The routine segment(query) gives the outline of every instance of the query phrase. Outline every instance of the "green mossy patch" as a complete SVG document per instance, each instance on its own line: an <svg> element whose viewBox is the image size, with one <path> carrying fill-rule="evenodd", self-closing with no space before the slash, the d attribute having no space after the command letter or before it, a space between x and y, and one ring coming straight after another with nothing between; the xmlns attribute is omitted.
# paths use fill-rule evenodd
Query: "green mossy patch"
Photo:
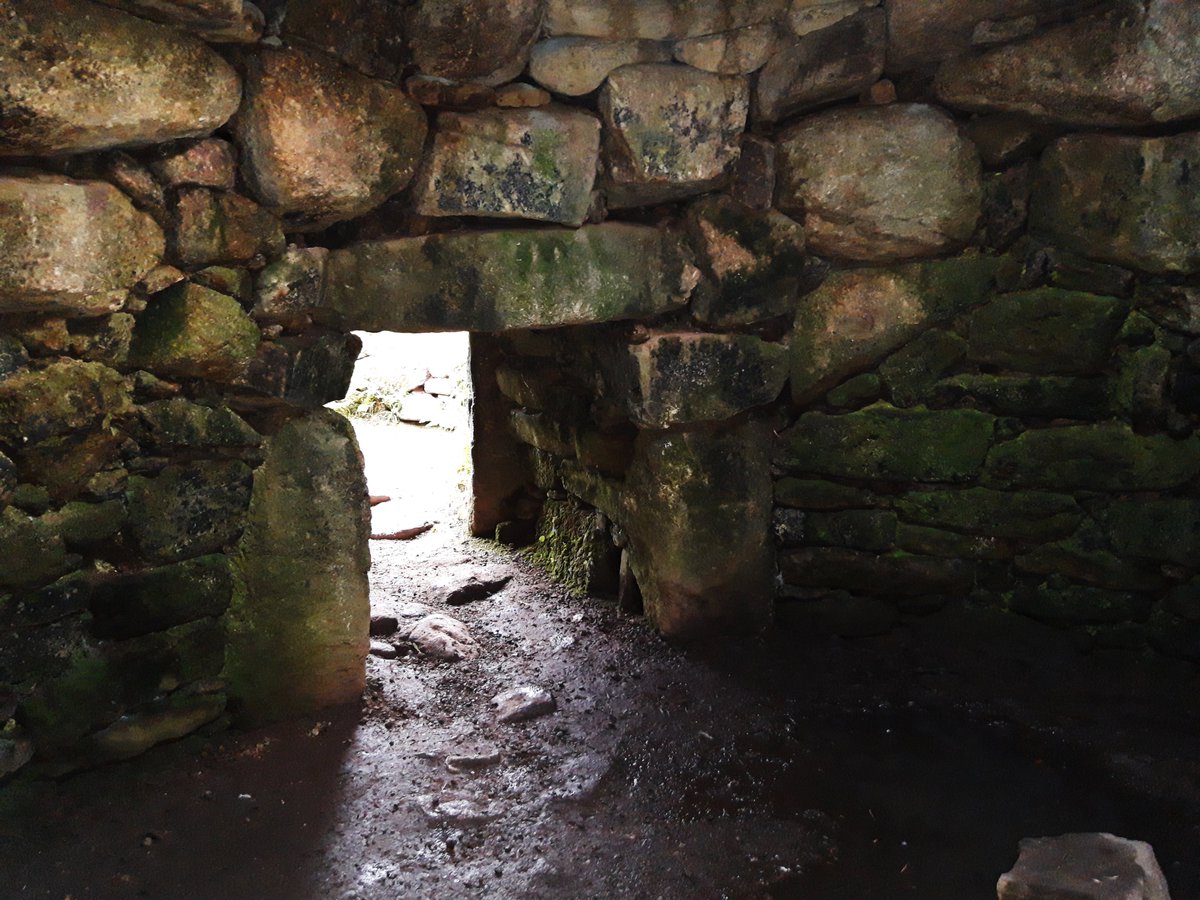
<svg viewBox="0 0 1200 900"><path fill-rule="evenodd" d="M1098 377L962 374L937 382L927 393L929 399L940 404L952 405L971 400L999 415L1033 418L1060 418L1093 421L1111 416L1110 384L1106 378Z"/></svg>
<svg viewBox="0 0 1200 900"><path fill-rule="evenodd" d="M254 357L260 341L260 331L235 299L199 285L184 282L156 295L137 321L130 358L132 364L169 378L201 378L226 383L244 375Z"/></svg>
<svg viewBox="0 0 1200 900"><path fill-rule="evenodd" d="M0 557L0 588L12 588L31 587L48 582L67 571L69 564L65 543L60 530L48 517L32 517L14 506L0 510L0 546L4 550Z"/></svg>
<svg viewBox="0 0 1200 900"><path fill-rule="evenodd" d="M158 451L186 448L220 448L233 449L257 447L262 441L260 435L232 410L223 406L212 407L194 403L184 398L177 397L146 403L138 408L138 418L143 427L138 436L139 443L145 450Z"/></svg>
<svg viewBox="0 0 1200 900"><path fill-rule="evenodd" d="M124 639L165 629L202 618L221 616L241 588L229 557L222 555L210 555L176 564L125 575L115 575L97 578L92 586L91 609L94 619L93 632L101 638Z"/></svg>
<svg viewBox="0 0 1200 900"><path fill-rule="evenodd" d="M152 560L167 562L181 560L217 551L236 540L242 530L251 498L251 469L240 460L200 462L170 466L153 478L137 476L130 479L128 492L129 530L139 550Z"/></svg>
<svg viewBox="0 0 1200 900"><path fill-rule="evenodd" d="M94 427L129 410L131 406L130 386L119 373L101 364L65 359L60 359L41 369L25 369L0 380L0 440L13 446L19 446L69 432Z"/></svg>
<svg viewBox="0 0 1200 900"><path fill-rule="evenodd" d="M895 509L905 521L920 525L954 530L969 534L1023 541L1040 542L1065 537L1073 533L1083 520L1084 513L1071 495L1028 491L1006 492L982 488L952 491L911 492L895 502Z"/></svg>
<svg viewBox="0 0 1200 900"><path fill-rule="evenodd" d="M547 499L538 522L536 542L530 549L529 558L569 590L580 595L611 593L615 590L618 559L602 514L574 500L558 501Z"/></svg>
<svg viewBox="0 0 1200 900"><path fill-rule="evenodd" d="M879 367L879 374L895 406L906 407L928 402L935 382L966 357L967 341L951 331L936 329L925 332L883 361Z"/></svg>

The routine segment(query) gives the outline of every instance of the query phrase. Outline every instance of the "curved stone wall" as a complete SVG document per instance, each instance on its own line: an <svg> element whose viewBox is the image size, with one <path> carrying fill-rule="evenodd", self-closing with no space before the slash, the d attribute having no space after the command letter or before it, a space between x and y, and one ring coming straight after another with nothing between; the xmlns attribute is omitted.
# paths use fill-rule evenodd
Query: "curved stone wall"
<svg viewBox="0 0 1200 900"><path fill-rule="evenodd" d="M620 584L673 637L761 629L776 615L801 627L867 635L951 603L997 606L1061 626L1093 644L1200 659L1200 436L1200 250L1193 179L1200 160L1200 10L1183 2L840 0L272 0L258 7L244 0L10 0L0 12L0 685L0 778L16 771L66 771L236 718L247 722L357 696L365 634L366 551L361 463L346 425L318 408L344 394L358 347L350 330L472 330L480 398L476 530L519 543L541 536L548 563L577 587Z"/></svg>

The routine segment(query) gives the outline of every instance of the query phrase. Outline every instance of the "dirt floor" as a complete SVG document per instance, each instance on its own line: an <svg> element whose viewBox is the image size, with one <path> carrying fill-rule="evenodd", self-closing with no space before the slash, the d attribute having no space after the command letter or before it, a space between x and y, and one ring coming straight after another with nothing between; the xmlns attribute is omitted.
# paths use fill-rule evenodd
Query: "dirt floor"
<svg viewBox="0 0 1200 900"><path fill-rule="evenodd" d="M999 628L992 618L949 609L886 637L847 641L778 631L764 638L677 649L607 601L568 596L518 556L462 536L443 506L405 509L404 490L459 469L444 447L390 485L399 498L378 508L391 524L446 517L416 541L373 541L373 611L408 622L433 610L465 622L481 649L478 658L447 664L412 654L368 661L369 686L361 708L343 709L251 732L192 738L124 764L0 793L0 897L317 898L900 898L959 900L994 897L996 877L1012 865L1020 837L1076 831L1107 831L1152 842L1177 900L1200 898L1200 697L1194 672L1165 665L1148 668L1071 650L1062 635L1030 623ZM556 711L523 723L499 724L490 698L520 684L552 691ZM463 606L446 607L445 593L473 577L513 576L498 594ZM368 464L388 451L368 435Z"/></svg>

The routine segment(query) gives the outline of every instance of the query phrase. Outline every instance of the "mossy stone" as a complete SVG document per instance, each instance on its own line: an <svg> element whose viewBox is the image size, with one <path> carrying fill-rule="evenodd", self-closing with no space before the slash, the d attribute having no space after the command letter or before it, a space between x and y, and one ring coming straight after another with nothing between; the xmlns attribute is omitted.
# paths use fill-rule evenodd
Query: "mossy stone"
<svg viewBox="0 0 1200 900"><path fill-rule="evenodd" d="M1008 370L1036 374L1088 374L1101 371L1109 361L1115 339L1129 311L1129 303L1115 298L1049 288L1002 295L974 312L969 319L969 358L975 362Z"/></svg>
<svg viewBox="0 0 1200 900"><path fill-rule="evenodd" d="M0 559L0 588L30 587L48 582L67 571L69 564L65 543L58 527L47 517L32 517L11 505L0 512L0 546L5 549Z"/></svg>
<svg viewBox="0 0 1200 900"><path fill-rule="evenodd" d="M1116 555L1093 526L1086 524L1076 534L1066 539L1034 548L1016 558L1015 565L1018 571L1046 576L1067 577L1075 581L1106 589L1122 591L1155 591L1164 588L1164 580L1160 572L1140 566L1133 560Z"/></svg>
<svg viewBox="0 0 1200 900"><path fill-rule="evenodd" d="M244 374L254 358L261 336L259 330L237 301L226 295L192 283L181 283L155 296L138 320L130 356L132 364L169 378L195 378L229 382Z"/></svg>
<svg viewBox="0 0 1200 900"><path fill-rule="evenodd" d="M88 738L81 750L89 764L133 758L160 743L184 737L220 717L226 706L226 694L219 693L176 694L165 701L132 715L126 715Z"/></svg>
<svg viewBox="0 0 1200 900"><path fill-rule="evenodd" d="M983 301L994 283L998 262L992 257L964 256L951 259L906 265L885 269L843 271L830 276L819 289L798 301L793 329L791 378L793 401L799 405L811 402L847 376L871 366L927 328L943 322Z"/></svg>
<svg viewBox="0 0 1200 900"><path fill-rule="evenodd" d="M950 529L976 535L1038 542L1065 537L1074 532L1083 520L1084 513L1072 495L1027 491L1007 492L981 488L969 488L955 491L924 491L910 492L895 502L895 507L902 519L919 525Z"/></svg>
<svg viewBox="0 0 1200 900"><path fill-rule="evenodd" d="M231 543L241 534L251 496L251 470L243 461L229 460L199 462L169 466L153 478L138 476L130 478L128 492L129 529L138 547L148 558L158 561L175 561L214 552Z"/></svg>
<svg viewBox="0 0 1200 900"><path fill-rule="evenodd" d="M99 577L93 581L90 604L94 620L93 633L102 638L123 639L166 629L205 617L217 617L223 614L242 587L230 558L219 553L136 573Z"/></svg>
<svg viewBox="0 0 1200 900"><path fill-rule="evenodd" d="M68 503L49 517L58 527L68 545L72 547L88 548L111 539L119 532L126 522L126 506L122 500L109 500L98 503L74 501Z"/></svg>
<svg viewBox="0 0 1200 900"><path fill-rule="evenodd" d="M166 451L183 448L248 448L260 446L262 437L231 409L223 406L212 407L194 403L181 397L145 403L138 408L138 416L144 430L138 435L140 446L149 451Z"/></svg>
<svg viewBox="0 0 1200 900"><path fill-rule="evenodd" d="M858 409L880 398L882 391L882 381L876 373L863 373L852 378L830 391L826 398L830 406L841 409Z"/></svg>
<svg viewBox="0 0 1200 900"><path fill-rule="evenodd" d="M1160 343L1121 352L1118 356L1118 371L1112 389L1114 411L1122 417L1139 425L1161 425L1171 412L1167 394L1174 355Z"/></svg>
<svg viewBox="0 0 1200 900"><path fill-rule="evenodd" d="M900 522L895 531L895 544L898 549L915 554L938 557L972 559L1006 559L1012 556L1012 546L1005 540L990 536L966 535L952 531Z"/></svg>
<svg viewBox="0 0 1200 900"><path fill-rule="evenodd" d="M1078 585L1053 586L1043 584L1036 587L1023 588L1012 592L1006 596L1007 607L1016 612L1054 625L1111 624L1132 621L1144 621L1149 613L1153 601L1150 597L1133 593L1106 590Z"/></svg>
<svg viewBox="0 0 1200 900"><path fill-rule="evenodd" d="M966 357L967 341L952 331L934 329L923 333L899 350L886 358L879 366L879 374L894 405L908 407L927 402L935 382Z"/></svg>
<svg viewBox="0 0 1200 900"><path fill-rule="evenodd" d="M811 511L803 514L802 526L791 533L785 543L797 545L819 545L848 547L882 552L894 549L897 521L895 513L878 510L846 510L842 511Z"/></svg>
<svg viewBox="0 0 1200 900"><path fill-rule="evenodd" d="M916 555L897 550L886 554L838 547L812 547L783 552L780 557L780 567L784 583L792 586L817 589L844 590L862 594L908 597L927 595L966 595L975 583L975 565L968 561Z"/></svg>
<svg viewBox="0 0 1200 900"><path fill-rule="evenodd" d="M370 516L361 454L350 423L335 413L324 410L288 421L267 443L265 461L255 474L247 526L237 549L237 565L247 589L236 592L225 620L228 636L224 672L235 717L242 722L260 722L305 713L327 705L356 701L364 686L370 610L368 585Z"/></svg>
<svg viewBox="0 0 1200 900"><path fill-rule="evenodd" d="M1070 490L1074 489L1112 491L1166 490L1188 483L1200 473L1200 435L1179 440L1163 435L1138 435L1127 425L1116 422L1031 430L995 446L988 455L983 477L987 485L999 488L1046 488L1052 490Z"/></svg>
<svg viewBox="0 0 1200 900"><path fill-rule="evenodd" d="M1102 377L960 374L937 382L926 394L928 399L939 404L952 405L971 400L998 415L1032 418L1060 418L1093 421L1110 417L1112 410L1109 381Z"/></svg>
<svg viewBox="0 0 1200 900"><path fill-rule="evenodd" d="M1121 555L1142 559L1173 563L1189 567L1197 565L1200 549L1200 500L1192 498L1172 498L1150 499L1115 499L1101 514L1100 521L1114 548Z"/></svg>
<svg viewBox="0 0 1200 900"><path fill-rule="evenodd" d="M55 503L66 503L87 492L95 476L114 467L120 454L124 436L112 429L88 433L77 433L52 437L29 446L17 455L18 466L23 476L36 481L46 489L49 498Z"/></svg>
<svg viewBox="0 0 1200 900"><path fill-rule="evenodd" d="M821 480L784 477L775 481L774 492L775 505L792 508L809 509L828 509L832 510L876 506L880 501L868 491L862 489Z"/></svg>
<svg viewBox="0 0 1200 900"><path fill-rule="evenodd" d="M562 501L547 499L538 521L536 541L530 550L530 559L571 591L582 595L615 593L619 559L607 529L601 522L604 517L595 510L569 498Z"/></svg>
<svg viewBox="0 0 1200 900"><path fill-rule="evenodd" d="M121 374L101 364L61 358L41 369L25 369L0 381L0 440L12 445L22 445L69 432L94 427L109 418L125 414L131 406L130 387Z"/></svg>
<svg viewBox="0 0 1200 900"><path fill-rule="evenodd" d="M972 410L899 409L885 404L877 404L847 415L829 415L818 412L806 413L779 439L775 462L791 472L830 477L925 482L962 482L974 478L981 470L994 436L994 417Z"/></svg>

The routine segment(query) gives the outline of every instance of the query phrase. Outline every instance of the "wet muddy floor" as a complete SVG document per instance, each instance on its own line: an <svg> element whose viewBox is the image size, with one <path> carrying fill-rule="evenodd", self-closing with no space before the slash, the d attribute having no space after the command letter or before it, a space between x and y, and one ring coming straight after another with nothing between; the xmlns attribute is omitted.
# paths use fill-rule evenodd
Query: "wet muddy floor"
<svg viewBox="0 0 1200 900"><path fill-rule="evenodd" d="M603 897L987 900L1023 836L1106 830L1153 843L1176 900L1200 897L1200 696L1194 674L1165 665L1148 667L1073 651L1059 632L955 609L944 610L885 637L849 641L778 631L764 638L673 648L607 601L569 596L522 560L442 524L412 542L374 541L373 611L408 622L433 610L460 618L479 644L479 657L448 664L410 653L394 659L370 658L364 704L246 733L229 732L157 749L139 760L0 794L0 897L307 898ZM498 723L490 698L520 684L551 691L556 711L522 723ZM462 606L446 607L445 594L467 578L513 576L497 594Z"/></svg>

